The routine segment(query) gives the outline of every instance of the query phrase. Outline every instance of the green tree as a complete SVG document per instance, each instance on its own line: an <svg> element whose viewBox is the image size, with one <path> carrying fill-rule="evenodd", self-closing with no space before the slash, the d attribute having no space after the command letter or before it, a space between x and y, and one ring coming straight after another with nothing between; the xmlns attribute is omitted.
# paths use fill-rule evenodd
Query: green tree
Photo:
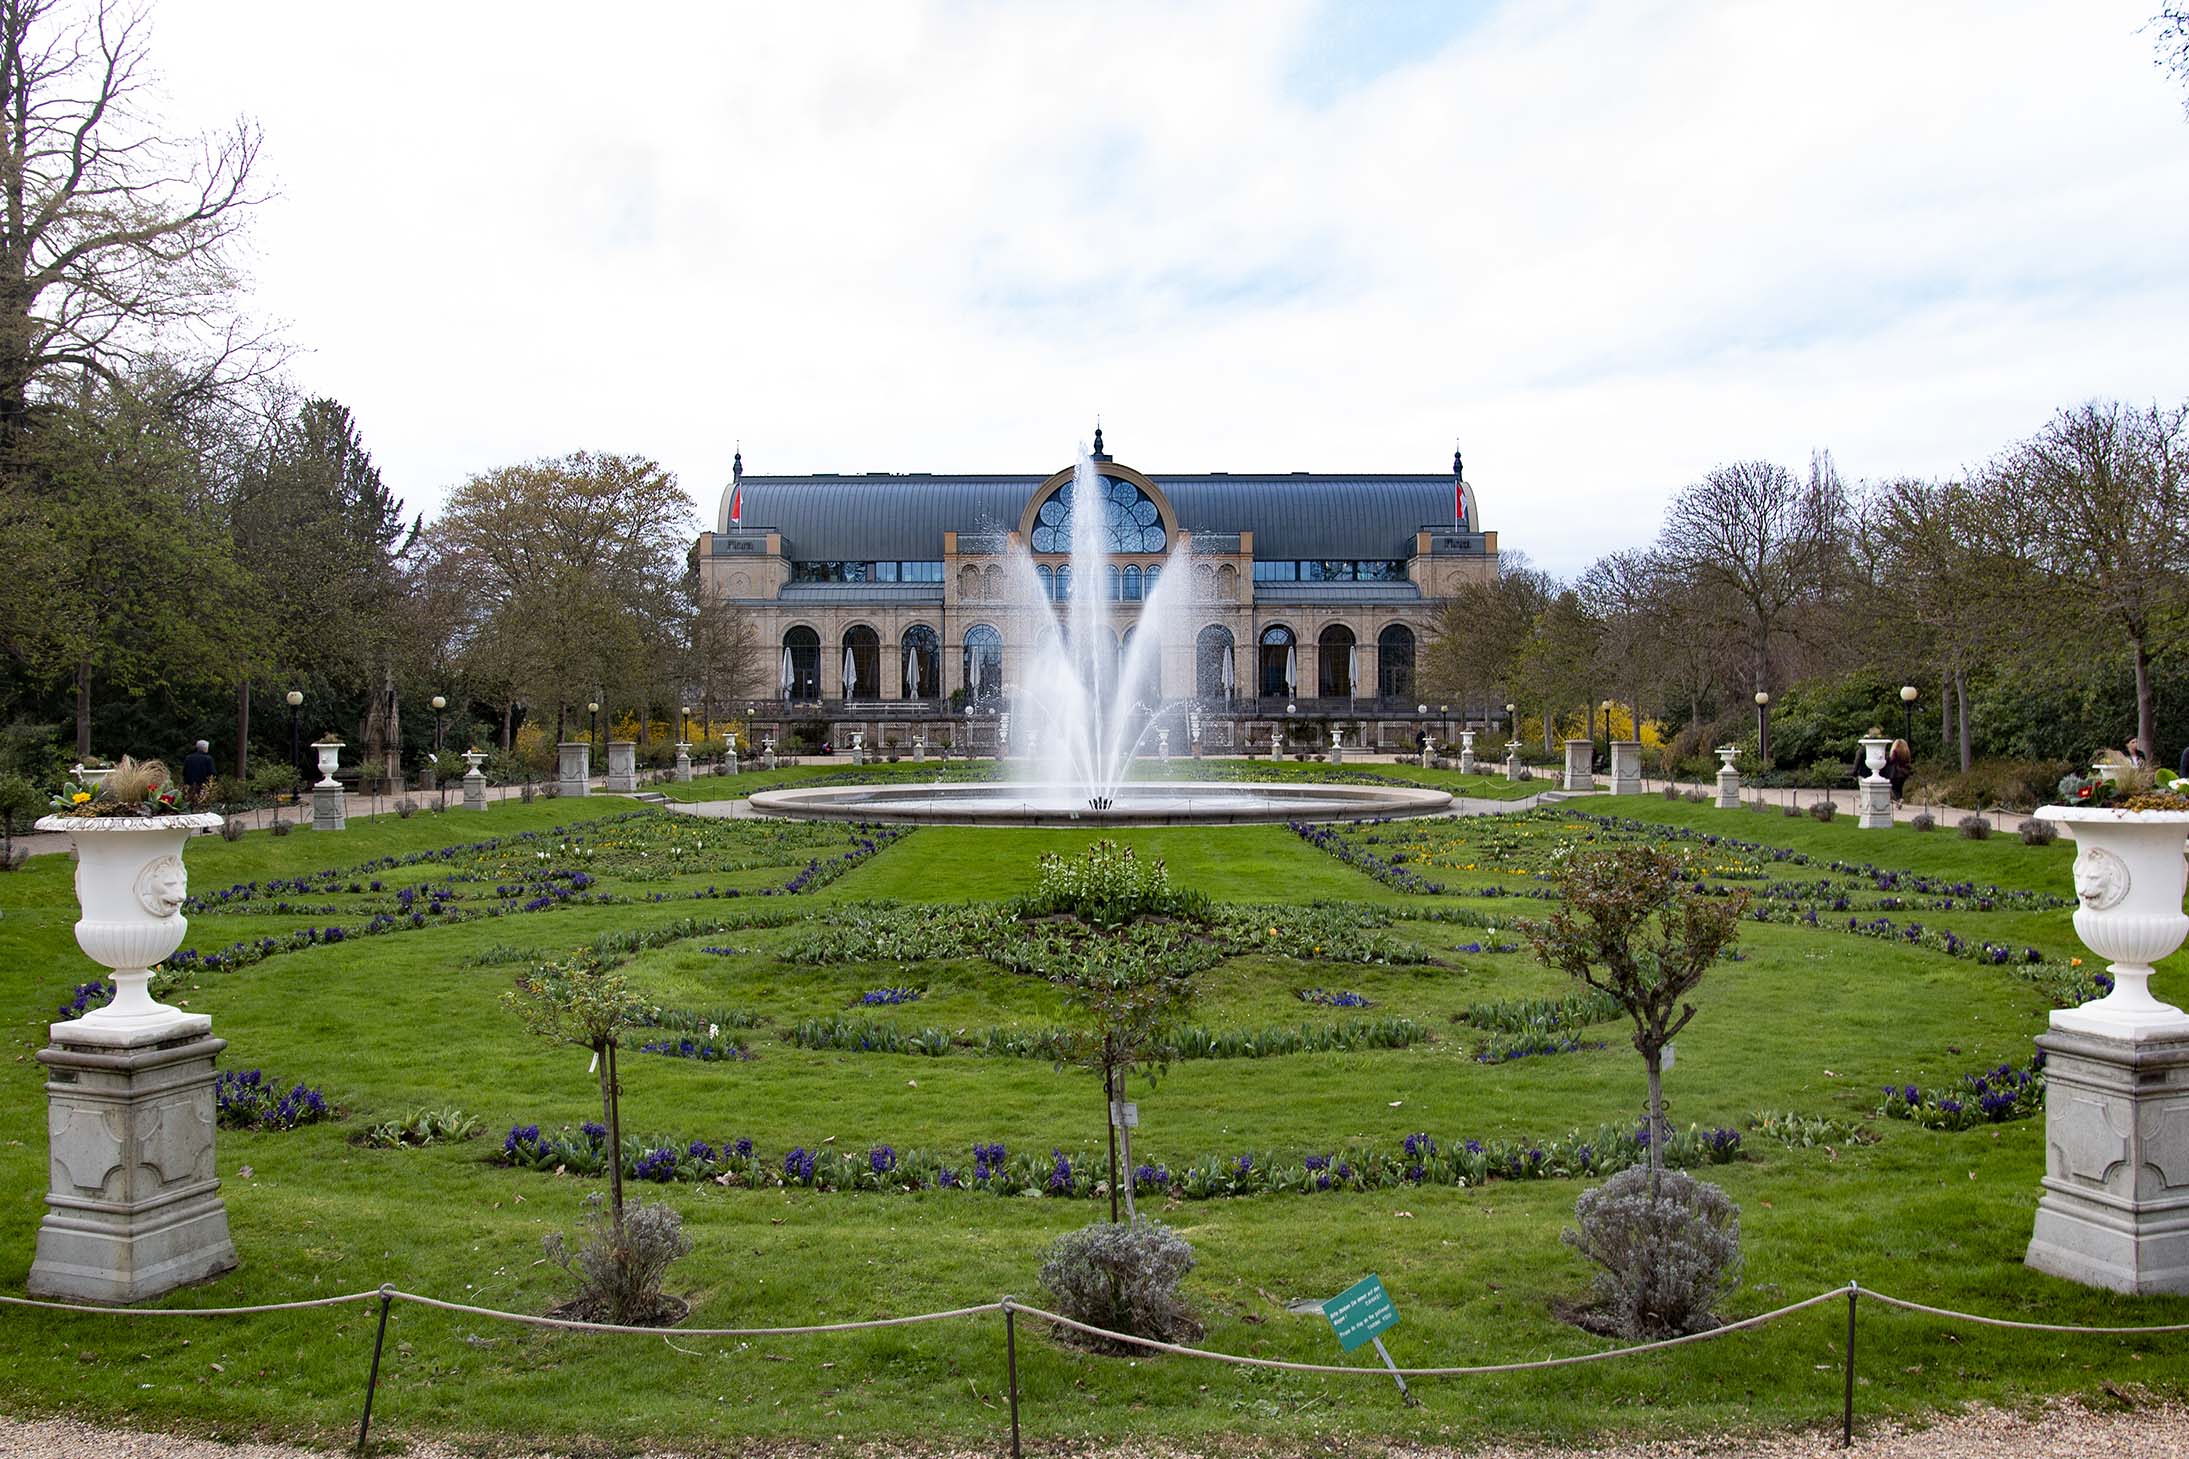
<svg viewBox="0 0 2189 1459"><path fill-rule="evenodd" d="M1074 1032L1062 1051L1062 1062L1095 1071L1101 1076L1106 1120L1110 1133L1108 1157L1111 1220L1116 1222L1121 1188L1128 1217L1132 1214L1130 1130L1113 1114L1124 1098L1126 1074L1137 1070L1153 1080L1166 1069L1168 1041L1193 999L1188 978L1168 976L1151 966L1144 953L1127 942L1088 943L1058 978L1068 1005L1085 1016L1087 1026ZM1124 1140L1122 1186L1119 1140Z"/></svg>
<svg viewBox="0 0 2189 1459"><path fill-rule="evenodd" d="M1493 581L1464 583L1445 604L1423 653L1422 680L1425 693L1465 702L1486 693L1500 705L1521 692L1522 658L1542 613L1561 588L1556 581L1528 564L1523 554L1512 551L1501 560L1499 574Z"/></svg>
<svg viewBox="0 0 2189 1459"><path fill-rule="evenodd" d="M592 1051L607 1134L610 1203L615 1231L621 1232L625 1215L617 1051L622 1033L638 1024L648 1011L644 1002L631 993L625 979L599 953L581 952L568 958L543 962L518 975L505 1001L531 1033Z"/></svg>
<svg viewBox="0 0 2189 1459"><path fill-rule="evenodd" d="M1612 997L1633 1022L1633 1043L1644 1059L1648 1079L1649 1165L1653 1177L1661 1168L1663 1135L1662 1058L1664 1049L1696 1014L1690 998L1711 965L1735 943L1746 896L1707 897L1694 890L1686 857L1658 847L1619 847L1601 850L1567 850L1552 877L1563 904L1547 921L1526 923L1523 930L1540 961Z"/></svg>

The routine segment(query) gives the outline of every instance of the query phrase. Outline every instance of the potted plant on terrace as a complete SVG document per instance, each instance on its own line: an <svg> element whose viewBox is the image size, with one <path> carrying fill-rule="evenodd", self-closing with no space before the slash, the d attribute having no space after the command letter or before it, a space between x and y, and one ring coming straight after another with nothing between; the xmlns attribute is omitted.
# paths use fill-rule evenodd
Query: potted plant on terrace
<svg viewBox="0 0 2189 1459"><path fill-rule="evenodd" d="M2039 809L2035 815L2068 831L2078 845L2072 874L2078 905L2073 920L2078 939L2108 961L2114 987L2104 998L2052 1014L2053 1027L2131 1040L2189 1034L2189 1014L2154 998L2148 987L2153 963L2180 948L2189 929L2182 903L2189 872L2183 853L2189 840L2189 783L2167 771L2064 777L2058 786L2059 802Z"/></svg>
<svg viewBox="0 0 2189 1459"><path fill-rule="evenodd" d="M161 761L135 762L126 757L95 786L71 780L51 802L54 813L37 821L37 830L67 832L77 852L76 890L83 915L74 928L83 952L112 971L116 993L110 1003L76 1021L89 1042L130 1043L152 1030L184 1030L193 1020L209 1028L209 1020L154 1002L149 993L150 969L179 947L188 925L180 910L188 892L182 850L191 834L220 826L219 814L192 812L185 789L173 783Z"/></svg>

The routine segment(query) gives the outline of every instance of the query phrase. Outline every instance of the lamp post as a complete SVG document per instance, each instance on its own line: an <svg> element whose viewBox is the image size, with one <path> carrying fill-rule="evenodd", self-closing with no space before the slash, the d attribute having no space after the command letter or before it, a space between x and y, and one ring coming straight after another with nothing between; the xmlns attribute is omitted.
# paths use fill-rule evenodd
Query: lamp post
<svg viewBox="0 0 2189 1459"><path fill-rule="evenodd" d="M679 740L687 742L690 740L689 729L689 721L693 711L692 707L688 705L680 705L680 725Z"/></svg>
<svg viewBox="0 0 2189 1459"><path fill-rule="evenodd" d="M304 777L299 711L305 697L301 691L291 689L284 697L290 710L292 739L292 766L300 788Z"/></svg>
<svg viewBox="0 0 2189 1459"><path fill-rule="evenodd" d="M1603 727L1604 743L1604 762L1608 772L1610 764L1610 755L1611 734L1609 718L1614 702L1607 698L1599 703Z"/></svg>
<svg viewBox="0 0 2189 1459"><path fill-rule="evenodd" d="M434 739L434 751L437 758L443 746L443 714L447 706L446 696L435 694L429 702L435 716Z"/></svg>
<svg viewBox="0 0 2189 1459"><path fill-rule="evenodd" d="M599 718L600 704L596 701L588 701L587 708L590 720L589 737L592 753L600 753L601 749L599 742Z"/></svg>
<svg viewBox="0 0 2189 1459"><path fill-rule="evenodd" d="M1914 708L1919 696L1919 690L1912 684L1903 686L1900 691L1900 697L1904 706L1904 739L1910 744L1912 755L1913 723Z"/></svg>
<svg viewBox="0 0 2189 1459"><path fill-rule="evenodd" d="M1768 736L1768 708L1772 698L1766 691L1758 690L1753 697L1757 707L1759 730L1759 762L1767 767L1769 759Z"/></svg>

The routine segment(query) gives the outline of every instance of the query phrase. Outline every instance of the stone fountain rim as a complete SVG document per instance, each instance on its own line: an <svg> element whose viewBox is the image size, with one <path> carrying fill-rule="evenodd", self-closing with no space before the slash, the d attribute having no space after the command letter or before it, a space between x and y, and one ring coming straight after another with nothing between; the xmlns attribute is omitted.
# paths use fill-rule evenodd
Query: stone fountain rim
<svg viewBox="0 0 2189 1459"><path fill-rule="evenodd" d="M1063 791L1065 787L1040 783L975 781L933 785L880 785L789 788L756 792L748 800L755 813L798 819L829 819L897 824L1066 827L1090 825L1129 826L1260 824L1432 816L1448 812L1455 802L1448 792L1417 787L1283 782L1132 781L1119 790L1145 798L1103 810L1029 806L990 810L892 809L888 800L932 801L1006 794L1013 789ZM1150 806L1148 798L1187 802L1195 795L1234 795L1272 792L1291 803L1196 813Z"/></svg>

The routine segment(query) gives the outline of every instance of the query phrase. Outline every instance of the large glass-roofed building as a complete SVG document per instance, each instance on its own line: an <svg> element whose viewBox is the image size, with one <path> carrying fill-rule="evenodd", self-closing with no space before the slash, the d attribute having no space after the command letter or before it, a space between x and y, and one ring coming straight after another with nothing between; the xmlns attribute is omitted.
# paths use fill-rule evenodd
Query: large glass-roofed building
<svg viewBox="0 0 2189 1459"><path fill-rule="evenodd" d="M1046 475L746 474L740 452L713 531L700 533L693 555L705 589L747 613L762 646L768 692L751 710L763 723L822 720L839 729L867 727L872 745L907 739L924 722L931 745L1007 706L1026 654L1058 629L1065 599L1099 590L1112 600L1111 623L1126 636L1165 574L1190 573L1189 589L1164 594L1187 619L1139 697L1147 704L1187 704L1215 748L1243 743L1248 722L1302 717L1359 721L1371 738L1410 743L1418 698L1416 662L1446 600L1462 582L1495 577L1497 534L1482 531L1456 453L1452 471L1431 474L1143 473L1104 454L1098 430L1094 458L1103 481L1110 560L1103 583L1075 583L1067 549L1074 477L1070 466Z"/></svg>

